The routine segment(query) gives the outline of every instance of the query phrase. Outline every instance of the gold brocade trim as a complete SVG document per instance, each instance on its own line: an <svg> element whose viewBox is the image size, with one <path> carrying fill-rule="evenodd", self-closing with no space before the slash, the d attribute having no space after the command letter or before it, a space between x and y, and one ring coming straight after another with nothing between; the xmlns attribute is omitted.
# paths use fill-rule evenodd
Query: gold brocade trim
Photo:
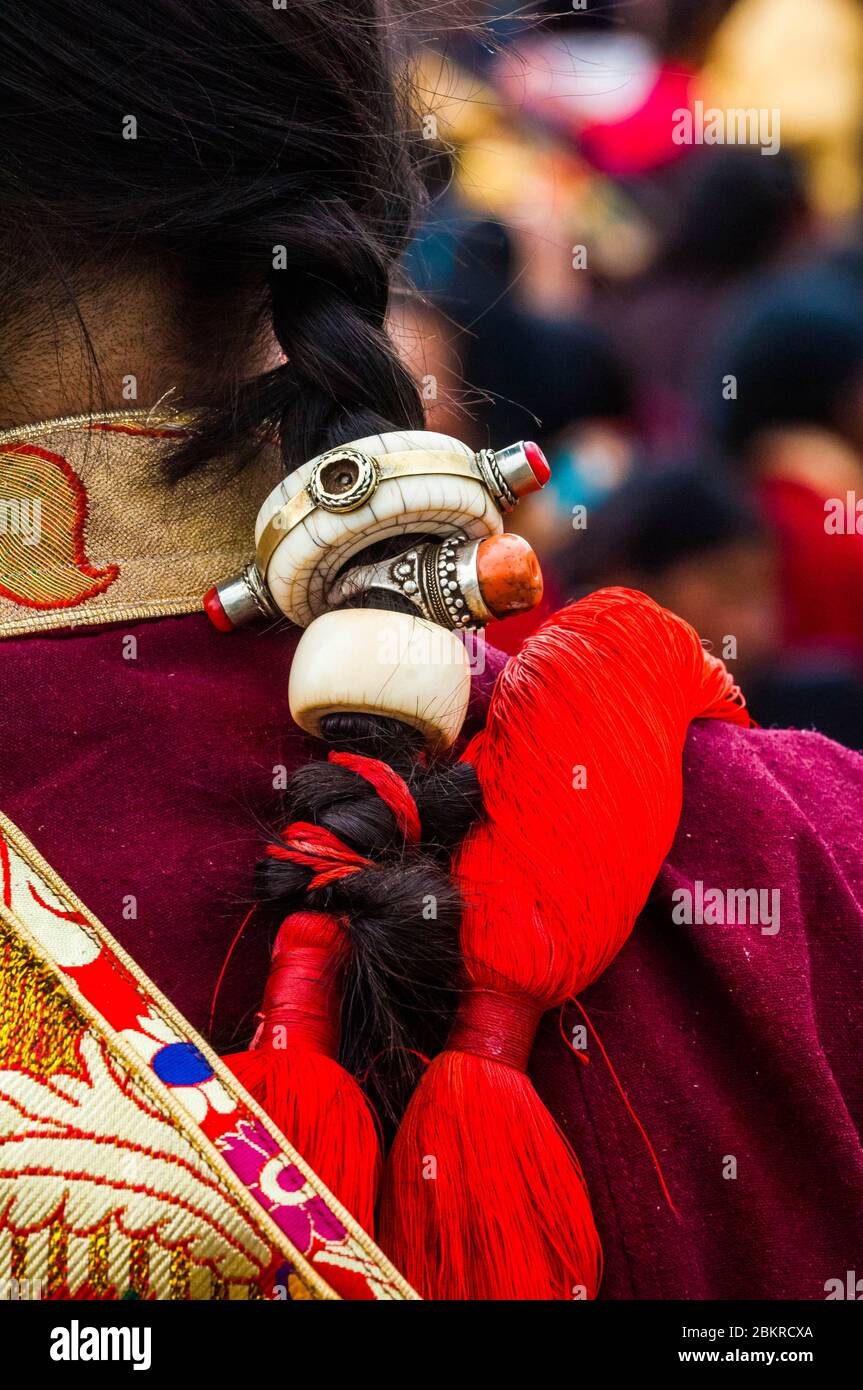
<svg viewBox="0 0 863 1390"><path fill-rule="evenodd" d="M93 914L60 877L12 821L0 811L0 828L7 840L35 874L81 918L149 996L164 1015L202 1053L229 1094L241 1097L243 1105L264 1126L279 1148L341 1222L364 1254L407 1301L419 1301L417 1293L272 1122L267 1114L245 1090L204 1039L200 1037ZM74 1005L101 1034L110 1038L112 1047L143 1086L157 1097L158 1104L169 1111L180 1129L257 1226L272 1249L280 1250L290 1261L313 1297L337 1301L339 1296L295 1247L271 1218L249 1195L219 1152L202 1133L191 1128L186 1113L170 1093L151 1077L127 1042L112 1031L71 978L52 962L24 923L0 904L0 916L21 936L28 949L59 976Z"/></svg>
<svg viewBox="0 0 863 1390"><path fill-rule="evenodd" d="M46 1296L80 1296L80 1244L86 1240L87 1297L101 1297L113 1287L121 1292L128 1289L139 1298L152 1297L151 1250L153 1243L148 1234L128 1235L110 1212L88 1231L86 1215L70 1226L66 1203L80 1201L74 1195L76 1177L72 1176L64 1197L47 1227L44 1241L39 1237L40 1225L18 1231L11 1227L8 1276L20 1283L44 1287ZM62 1009L68 1031L80 1045L88 1034L96 1036L98 1013L89 1018L84 1008L77 1012L75 1000L66 998L67 990L64 973L36 954L38 942L31 946L26 925L12 924L14 915L0 903L0 941L10 939L21 956L27 958L29 974L51 985L49 1006ZM86 1082L88 1071L60 1071L37 1058L28 1069L16 1066L17 1035L9 1031L7 1018L0 1018L0 1063L5 1080L18 1073L25 1079L29 1076L39 1079L53 1095L64 1094L66 1078L78 1076ZM194 1133L176 1123L172 1105L161 1105L166 1119L212 1172L210 1158L203 1145L194 1143ZM126 1068L131 1084L147 1090L149 1105L158 1104L155 1087L140 1084L147 1079L146 1067L143 1072ZM78 1247L79 1264L75 1289L71 1289L70 1242L73 1238ZM127 1048L109 1043L115 1061L123 1065ZM57 1170L47 1163L43 1173L65 1181L61 1160ZM51 1129L32 1135L33 1144L51 1143ZM247 1280L229 1284L244 1298ZM266 1249L268 1242L254 1222L255 1233ZM3 1218L9 1211L0 1211L0 1242L4 1233ZM58 1122L58 1134L63 1139L67 1121ZM126 1154L136 1151L131 1134L124 1137L132 1140ZM15 1203L16 1183L11 1179L11 1192ZM0 1285L8 1272L0 1268ZM253 1204L254 1216L258 1214L257 1204ZM112 1253L115 1267L111 1277Z"/></svg>
<svg viewBox="0 0 863 1390"><path fill-rule="evenodd" d="M301 1272L302 1277L318 1298L336 1300L338 1296L291 1243L272 1219L250 1196L219 1152L202 1133L190 1126L187 1114L167 1089L159 1086L154 1074L150 1074L128 1042L112 1030L79 988L75 981L53 962L22 920L9 910L0 899L0 921L15 933L24 949L30 953L37 968L52 972L69 999L70 1004L87 1027L110 1039L110 1048L157 1106L168 1112L172 1121L234 1199L271 1249L277 1250ZM111 950L114 945L112 939L13 824L0 812L0 828L7 840L25 859L29 867L97 931ZM131 1258L130 1285L137 1292L149 1287L149 1251L146 1241L138 1241ZM139 971L129 963L137 978L161 1004L161 996Z"/></svg>
<svg viewBox="0 0 863 1390"><path fill-rule="evenodd" d="M253 553L255 520L261 503L278 480L280 470L275 451L263 451L257 460L226 481L194 474L170 484L161 469L166 453L192 425L193 415L161 409L69 416L0 432L0 639L201 612L205 590L241 569Z"/></svg>
<svg viewBox="0 0 863 1390"><path fill-rule="evenodd" d="M0 638L18 636L59 629L73 629L84 626L126 623L203 611L203 605L201 597L152 601L135 606L106 604L101 607L95 617L86 603L79 609L71 609L56 613L41 613L31 618L22 617L11 624L0 623Z"/></svg>
<svg viewBox="0 0 863 1390"><path fill-rule="evenodd" d="M190 1290L190 1262L186 1251L180 1248L171 1252L169 1280L170 1300L189 1300Z"/></svg>
<svg viewBox="0 0 863 1390"><path fill-rule="evenodd" d="M0 930L0 1041L6 1066L28 1072L48 1081L57 1073L78 1077L85 1074L77 1048L74 1024L78 1021L78 1016L63 992L57 988L56 976L46 968L34 968L32 954L5 930Z"/></svg>
<svg viewBox="0 0 863 1390"><path fill-rule="evenodd" d="M49 1231L49 1238L47 1272L47 1292L50 1297L59 1293L65 1284L68 1270L68 1232L60 1219L51 1223Z"/></svg>
<svg viewBox="0 0 863 1390"><path fill-rule="evenodd" d="M150 1272L150 1265L149 1242L143 1238L137 1238L132 1242L129 1259L129 1287L141 1300L146 1299L149 1292Z"/></svg>
<svg viewBox="0 0 863 1390"><path fill-rule="evenodd" d="M193 421L193 413L158 409L137 408L130 410L122 410L94 413L83 413L49 419L0 431L0 449L6 444L30 441L61 428L73 430L82 427L88 427L95 422L113 424L130 424L158 429L188 427Z"/></svg>
<svg viewBox="0 0 863 1390"><path fill-rule="evenodd" d="M11 1250L10 1275L11 1279L19 1283L27 1278L27 1236L18 1232L12 1235Z"/></svg>

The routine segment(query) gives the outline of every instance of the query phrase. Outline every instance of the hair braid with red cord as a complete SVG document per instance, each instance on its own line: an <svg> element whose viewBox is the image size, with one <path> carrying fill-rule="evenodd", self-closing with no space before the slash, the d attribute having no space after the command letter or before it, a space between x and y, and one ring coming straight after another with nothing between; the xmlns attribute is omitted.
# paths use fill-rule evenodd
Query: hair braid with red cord
<svg viewBox="0 0 863 1390"><path fill-rule="evenodd" d="M239 1080L250 1090L341 1201L371 1231L380 1174L380 1146L376 1118L356 1079L338 1063L341 1040L341 1017L346 975L350 968L351 944L348 920L338 912L309 909L289 912L278 930L257 1030L250 1050L225 1058ZM374 863L325 826L303 821L292 821L267 849L267 860L300 868L309 875L304 892L314 898L362 872L376 869ZM332 751L327 761L365 781L389 811L406 848L416 848L422 839L419 811L407 784L394 770L376 758Z"/></svg>

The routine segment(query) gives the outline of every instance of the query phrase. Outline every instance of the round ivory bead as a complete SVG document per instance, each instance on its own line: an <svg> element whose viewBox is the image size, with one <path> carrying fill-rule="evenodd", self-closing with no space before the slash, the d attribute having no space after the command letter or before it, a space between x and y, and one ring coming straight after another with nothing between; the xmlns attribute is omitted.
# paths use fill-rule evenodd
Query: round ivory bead
<svg viewBox="0 0 863 1390"><path fill-rule="evenodd" d="M393 717L421 731L430 747L447 748L456 740L464 722L470 694L470 665L464 645L454 633L414 615L373 609L341 609L322 614L305 629L296 650L289 677L289 707L295 722L309 734L320 737L320 721L330 713L358 712Z"/></svg>

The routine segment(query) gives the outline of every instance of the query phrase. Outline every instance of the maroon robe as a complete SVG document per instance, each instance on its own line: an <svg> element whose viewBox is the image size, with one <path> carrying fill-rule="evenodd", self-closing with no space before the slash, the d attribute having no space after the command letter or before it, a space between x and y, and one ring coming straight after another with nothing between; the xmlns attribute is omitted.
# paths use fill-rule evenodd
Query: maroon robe
<svg viewBox="0 0 863 1390"><path fill-rule="evenodd" d="M692 728L686 750L685 803L677 839L629 943L582 1002L657 1153L678 1214L669 1209L645 1145L592 1038L585 1067L560 1039L557 1015L547 1017L531 1063L535 1083L582 1159L605 1252L604 1297L824 1298L826 1282L863 1267L863 1084L859 1059L863 1053L863 759L813 734L758 732L704 723ZM0 756L0 809L10 816L192 1023L224 1046L247 1031L266 977L268 942L251 919L225 971L211 1030L211 1003L223 962L252 901L251 870L278 806L280 776L320 750L290 723L286 683L296 637L281 632L219 635L200 614L85 631L14 638L1 643L4 736ZM780 930L766 935L759 926L675 925L671 893L698 880L708 888L781 890ZM475 684L474 723L490 687L491 670ZM570 1008L567 1026L582 1019Z"/></svg>

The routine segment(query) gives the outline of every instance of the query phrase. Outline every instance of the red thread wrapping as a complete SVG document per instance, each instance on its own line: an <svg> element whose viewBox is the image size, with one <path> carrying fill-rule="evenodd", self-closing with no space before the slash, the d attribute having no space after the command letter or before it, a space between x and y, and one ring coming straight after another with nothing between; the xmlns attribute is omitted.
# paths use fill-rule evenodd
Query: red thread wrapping
<svg viewBox="0 0 863 1390"><path fill-rule="evenodd" d="M371 785L391 811L406 842L414 845L419 844L421 836L420 818L415 800L407 784L401 776L385 763L378 759L356 754L333 751L328 754L328 761L336 765L342 766L362 777Z"/></svg>
<svg viewBox="0 0 863 1390"><path fill-rule="evenodd" d="M461 1001L453 1029L446 1050L465 1052L512 1067L517 1071L526 1072L535 1036L543 1011L542 1007L526 995L516 995L487 990L470 990Z"/></svg>
<svg viewBox="0 0 863 1390"><path fill-rule="evenodd" d="M290 1046L304 1046L332 1058L337 1056L340 1030L340 993L341 971L337 963L338 953L328 947L293 947L284 944L285 938L281 931L277 938L264 997L260 1027L253 1046L276 1047L275 1029L285 1029L285 1042Z"/></svg>
<svg viewBox="0 0 863 1390"><path fill-rule="evenodd" d="M296 863L313 869L315 873L308 886L309 890L320 888L368 867L373 867L373 862L352 849L326 828L305 822L292 822L282 833L281 838L286 842L284 846L269 845L266 852L269 857Z"/></svg>

